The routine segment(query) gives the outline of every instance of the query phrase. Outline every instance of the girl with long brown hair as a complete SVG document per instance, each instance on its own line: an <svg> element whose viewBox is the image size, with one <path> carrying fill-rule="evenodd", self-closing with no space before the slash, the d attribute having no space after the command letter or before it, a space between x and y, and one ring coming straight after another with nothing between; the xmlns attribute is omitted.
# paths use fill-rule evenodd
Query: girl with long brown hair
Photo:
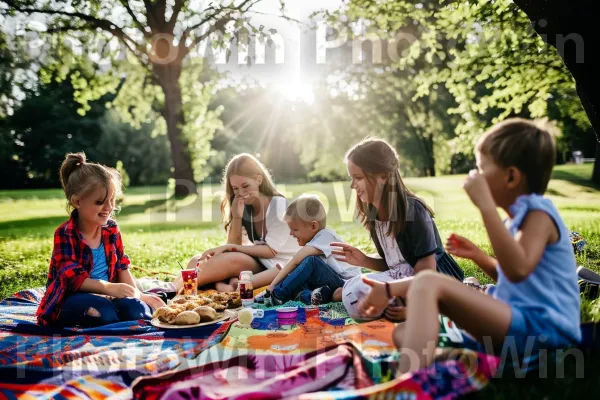
<svg viewBox="0 0 600 400"><path fill-rule="evenodd" d="M227 244L207 250L203 254L194 256L188 263L188 268L195 268L199 261L198 287L216 282L216 288L221 291L233 291L236 287L237 278L242 270L254 272L253 283L256 288L269 285L279 272L277 265L284 266L298 250L299 246L290 234L289 228L283 219L288 203L286 199L275 187L269 173L263 164L250 154L243 153L233 157L226 167L223 179L225 194L222 200L221 209L223 221L227 234ZM182 283L179 279L175 285L180 288Z"/></svg>
<svg viewBox="0 0 600 400"><path fill-rule="evenodd" d="M456 262L445 252L436 226L434 222L432 209L405 186L399 171L399 158L393 147L382 139L368 138L353 146L346 154L345 160L351 181L351 188L356 190L357 200L357 215L368 230L380 257L376 258L367 256L360 250L350 245L342 243L331 244L339 247L337 253L340 260L379 272L368 275L373 279L385 282L410 277L422 271L437 270L462 280L464 275ZM342 299L347 310L352 317L360 319L375 318L379 315L362 316L358 307L358 301L369 293L370 289L358 276L345 283L342 293ZM399 298L391 301L389 306L384 310L387 317L394 320L401 320L405 318L404 299Z"/></svg>

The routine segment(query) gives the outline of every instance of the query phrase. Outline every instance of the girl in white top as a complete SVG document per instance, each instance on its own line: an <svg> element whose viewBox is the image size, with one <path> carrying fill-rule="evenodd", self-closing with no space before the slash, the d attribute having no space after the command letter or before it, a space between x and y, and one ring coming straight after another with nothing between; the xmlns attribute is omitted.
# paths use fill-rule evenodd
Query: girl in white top
<svg viewBox="0 0 600 400"><path fill-rule="evenodd" d="M237 279L241 271L250 271L254 272L253 283L254 287L268 286L278 274L277 264L285 265L299 249L298 244L290 234L289 227L282 219L288 204L286 198L277 191L267 170L254 156L245 153L237 155L230 160L224 173L225 194L221 206L224 226L228 234L227 244L207 250L201 255L194 256L188 264L188 268L194 268L200 260L200 270L198 276L198 287L215 282L218 291L234 291L237 286ZM181 282L177 281L176 286L181 286Z"/></svg>

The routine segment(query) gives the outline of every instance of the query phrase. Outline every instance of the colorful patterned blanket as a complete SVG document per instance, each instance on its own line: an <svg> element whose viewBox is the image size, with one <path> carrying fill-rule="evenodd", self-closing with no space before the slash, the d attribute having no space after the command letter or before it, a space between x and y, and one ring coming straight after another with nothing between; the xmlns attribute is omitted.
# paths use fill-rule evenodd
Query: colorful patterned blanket
<svg viewBox="0 0 600 400"><path fill-rule="evenodd" d="M56 329L37 326L35 322L35 312L43 291L39 290L27 290L0 302L0 398L64 398L83 399L130 398L130 385L135 378L171 370L184 361L195 357L211 345L219 342L230 323L191 329L162 331L143 321L124 322L96 328L82 329Z"/></svg>
<svg viewBox="0 0 600 400"><path fill-rule="evenodd" d="M237 322L233 323L221 341L203 352L194 360L190 360L172 371L150 377L141 377L134 382L132 390L135 399L259 399L296 398L352 399L394 395L403 398L454 398L481 388L486 385L499 364L496 357L461 349L452 360L437 363L428 369L394 379L396 352L392 340L393 323L381 320L358 324L347 318L331 319L331 315L339 315L339 311L329 308L321 309L317 315L299 310L297 327L291 330L277 330L276 311L267 310L264 317L254 321L251 327L243 327Z"/></svg>
<svg viewBox="0 0 600 400"><path fill-rule="evenodd" d="M275 311L267 309L263 318L257 319L247 328L233 322L193 329L160 331L143 321L115 324L97 328L81 329L61 329L43 328L36 325L34 316L42 291L28 290L0 302L0 398L65 398L69 399L142 398L184 398L188 399L247 398L301 398L308 393L309 398L365 398L383 393L416 398L453 398L485 386L497 368L498 358L463 350L455 360L436 363L429 369L394 379L395 362L397 354L391 341L394 324L385 320L359 324L350 319L339 304L322 308L316 313L299 309L297 326L289 331L278 330Z"/></svg>

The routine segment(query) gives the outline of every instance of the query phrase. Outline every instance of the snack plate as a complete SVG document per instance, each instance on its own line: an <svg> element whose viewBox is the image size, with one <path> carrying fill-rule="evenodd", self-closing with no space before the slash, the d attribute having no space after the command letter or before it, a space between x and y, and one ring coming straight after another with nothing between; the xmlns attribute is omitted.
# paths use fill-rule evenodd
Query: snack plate
<svg viewBox="0 0 600 400"><path fill-rule="evenodd" d="M169 324L161 321L157 318L153 318L151 321L151 324L156 327L164 329L181 329L194 328L213 324L233 318L237 315L236 310L225 309L223 313L217 313L217 315L221 314L221 316L216 319L212 321L204 322L196 324L188 325L179 325Z"/></svg>

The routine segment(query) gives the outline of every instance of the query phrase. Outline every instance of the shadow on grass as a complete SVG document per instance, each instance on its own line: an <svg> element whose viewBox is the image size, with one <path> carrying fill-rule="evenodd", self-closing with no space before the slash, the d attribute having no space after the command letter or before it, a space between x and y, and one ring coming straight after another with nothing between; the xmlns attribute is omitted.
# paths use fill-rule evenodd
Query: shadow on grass
<svg viewBox="0 0 600 400"><path fill-rule="evenodd" d="M588 179L578 174L561 169L562 170L554 170L552 174L552 179L558 180L562 180L570 182L587 188L596 190L600 190L600 185L596 184L591 181L591 175Z"/></svg>
<svg viewBox="0 0 600 400"><path fill-rule="evenodd" d="M492 379L484 389L463 397L467 399L502 399L506 398L519 399L541 399L594 398L598 390L598 371L600 371L600 349L596 348L583 349L583 362L579 361L572 355L566 355L563 362L550 361L545 369L547 376L543 377L543 370L536 370L521 378L515 377L515 375ZM569 354L568 350L565 354Z"/></svg>

